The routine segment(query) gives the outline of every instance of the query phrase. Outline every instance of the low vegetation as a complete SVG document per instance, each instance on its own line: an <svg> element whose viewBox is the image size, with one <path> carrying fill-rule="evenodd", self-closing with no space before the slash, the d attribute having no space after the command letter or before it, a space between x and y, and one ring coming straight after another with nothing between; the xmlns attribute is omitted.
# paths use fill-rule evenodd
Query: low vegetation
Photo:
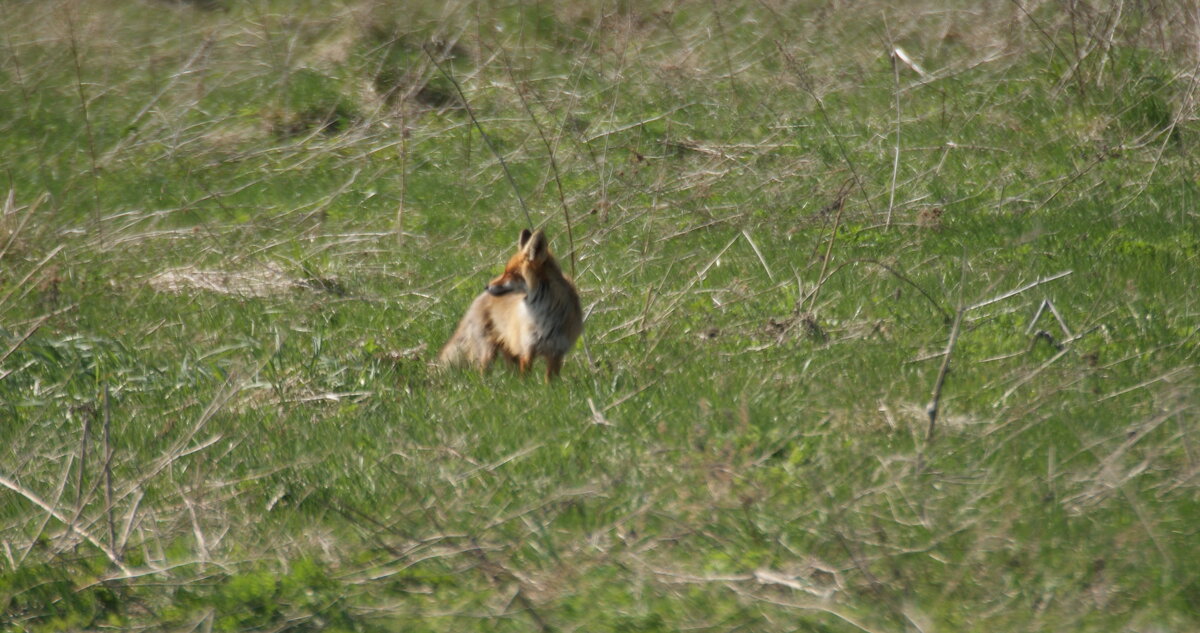
<svg viewBox="0 0 1200 633"><path fill-rule="evenodd" d="M1200 628L1200 444L1197 436L1200 259L1199 17L1185 2L1137 2L508 2L47 0L0 8L0 631L145 630L196 631L1191 631ZM587 329L557 383L429 367L463 311L530 225L545 228L582 293Z"/></svg>

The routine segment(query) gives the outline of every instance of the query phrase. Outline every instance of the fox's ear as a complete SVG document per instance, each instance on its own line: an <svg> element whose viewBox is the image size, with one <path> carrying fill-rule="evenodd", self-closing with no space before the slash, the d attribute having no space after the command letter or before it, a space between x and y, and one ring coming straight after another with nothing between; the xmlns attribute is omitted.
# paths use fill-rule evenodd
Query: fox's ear
<svg viewBox="0 0 1200 633"><path fill-rule="evenodd" d="M518 250L523 249L526 244L532 235L531 229L526 228L521 231L518 242Z"/></svg>
<svg viewBox="0 0 1200 633"><path fill-rule="evenodd" d="M522 241L523 251L529 261L540 261L546 258L548 251L548 240L542 230L538 230L527 237L523 232Z"/></svg>

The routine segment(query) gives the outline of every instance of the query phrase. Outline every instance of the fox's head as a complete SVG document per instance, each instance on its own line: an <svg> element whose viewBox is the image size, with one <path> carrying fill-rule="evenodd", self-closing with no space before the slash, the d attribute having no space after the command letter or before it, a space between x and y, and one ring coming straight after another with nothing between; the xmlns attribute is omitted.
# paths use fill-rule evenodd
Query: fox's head
<svg viewBox="0 0 1200 633"><path fill-rule="evenodd" d="M531 285L538 282L543 272L543 268L549 265L553 266L553 259L549 251L548 240L542 230L532 231L524 229L519 236L517 253L510 258L503 274L489 282L485 289L490 295L499 296L515 292L527 293Z"/></svg>

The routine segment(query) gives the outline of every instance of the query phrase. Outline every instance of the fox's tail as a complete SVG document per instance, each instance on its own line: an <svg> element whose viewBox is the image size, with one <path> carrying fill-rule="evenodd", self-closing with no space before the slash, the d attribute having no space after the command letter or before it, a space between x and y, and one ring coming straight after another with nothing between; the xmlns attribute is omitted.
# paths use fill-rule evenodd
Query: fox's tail
<svg viewBox="0 0 1200 633"><path fill-rule="evenodd" d="M488 320L480 303L488 295L481 295L474 302L450 339L439 354L439 364L444 367L473 365L484 366L489 364L494 353L493 347L488 335Z"/></svg>
<svg viewBox="0 0 1200 633"><path fill-rule="evenodd" d="M456 332L443 348L440 353L438 359L438 364L442 367L448 367L461 365L466 363L467 357L467 346L466 342L459 332Z"/></svg>

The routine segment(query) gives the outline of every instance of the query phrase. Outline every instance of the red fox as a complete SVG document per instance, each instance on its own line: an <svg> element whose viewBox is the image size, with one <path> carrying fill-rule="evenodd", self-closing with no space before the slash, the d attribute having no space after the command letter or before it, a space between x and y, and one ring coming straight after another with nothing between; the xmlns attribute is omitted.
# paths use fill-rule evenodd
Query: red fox
<svg viewBox="0 0 1200 633"><path fill-rule="evenodd" d="M537 356L543 356L547 360L546 378L547 382L559 375L565 356L582 333L583 314L577 290L571 279L565 275L549 250L548 240L542 230L533 232L526 228L520 234L517 253L508 261L504 273L487 284L484 291L471 304L456 330L439 355L439 361L442 366L468 364L482 371L488 368L498 353L517 364L522 375L527 373Z"/></svg>

